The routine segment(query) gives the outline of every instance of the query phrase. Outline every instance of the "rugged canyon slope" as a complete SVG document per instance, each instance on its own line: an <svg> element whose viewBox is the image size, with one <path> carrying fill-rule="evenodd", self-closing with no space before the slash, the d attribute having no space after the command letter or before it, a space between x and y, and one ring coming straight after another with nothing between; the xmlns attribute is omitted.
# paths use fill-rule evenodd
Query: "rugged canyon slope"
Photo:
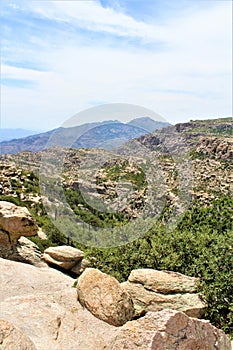
<svg viewBox="0 0 233 350"><path fill-rule="evenodd" d="M98 326L106 335L92 333L87 349L94 347L95 341L99 342L101 350L111 343L112 349L122 349L129 344L138 344L140 336L144 339L145 349L153 349L151 341L158 342L161 336L160 331L151 330L149 324L158 324L154 317L149 315L142 322L144 313L152 312L150 303L160 300L164 306L179 302L180 308L177 312L184 309L180 302L187 301L185 293L180 296L172 295L158 295L157 291L148 290L146 281L134 282L130 271L140 269L146 269L174 271L200 279L199 287L208 306L205 318L210 319L213 324L229 333L232 331L232 279L231 268L233 261L232 246L233 242L232 229L232 195L233 189L232 166L233 147L232 134L232 119L219 119L208 121L193 121L168 127L140 137L110 151L96 148L69 149L56 147L38 152L24 152L2 155L0 169L0 200L10 202L22 207L27 207L36 223L44 230L43 235L28 238L38 245L41 253L35 250L35 256L30 256L28 262L47 254L47 263L51 262L53 257L53 248L47 247L70 245L84 251L91 267L118 278L134 301L139 320L134 320L119 331L112 326ZM139 237L135 235L138 229L124 231L125 224L137 223L142 216L153 220L153 225ZM109 249L95 248L97 228L101 232L109 228L112 234L108 239ZM43 335L49 338L48 344L56 345L58 350L66 342L62 327L61 334L54 338L51 334ZM158 318L174 318L199 329L199 323L189 321L179 314L170 314L166 316L162 313ZM41 300L43 307L50 309L52 305L65 316L64 305L56 305L57 299L50 299L47 305L43 295ZM21 325L13 323L13 316L6 312L11 305L4 302L4 320L12 323L17 329ZM77 218L75 230L66 219L67 210L74 212ZM25 329L25 333L31 337L36 346L42 346L31 329ZM55 313L51 319L46 319L45 328L57 335L52 325ZM77 302L75 288L69 287L68 299L72 296L72 303ZM89 314L86 309L83 315L79 303L77 316L84 317L83 327ZM213 350L216 346L197 342L194 346ZM32 247L28 242L20 239L18 249ZM27 293L34 290L43 290L44 286L38 286L32 282ZM139 333L134 340L127 337L132 336L132 329L138 329ZM49 274L53 273L46 266L39 268L39 274L46 270ZM81 338L72 321L70 326L76 336ZM125 245L114 247L120 239L124 240ZM166 338L172 343L173 339L169 329ZM114 348L112 342L116 332L118 341ZM18 265L13 265L12 276L17 273ZM89 265L80 265L77 270L83 270ZM74 278L60 274L73 283ZM27 300L34 302L34 297L30 295ZM69 324L64 321L64 329L68 329ZM15 294L9 301L18 300ZM17 301L12 310L20 307ZM38 307L38 315L45 312ZM173 349L182 349L182 343ZM169 226L170 222L175 223L174 228ZM167 328L159 322L162 330ZM61 225L58 230L54 222ZM80 327L85 333L88 329ZM198 302L194 295L194 304ZM64 197L67 203L64 208ZM63 304L63 297L59 297ZM71 337L70 341L77 341Z"/></svg>

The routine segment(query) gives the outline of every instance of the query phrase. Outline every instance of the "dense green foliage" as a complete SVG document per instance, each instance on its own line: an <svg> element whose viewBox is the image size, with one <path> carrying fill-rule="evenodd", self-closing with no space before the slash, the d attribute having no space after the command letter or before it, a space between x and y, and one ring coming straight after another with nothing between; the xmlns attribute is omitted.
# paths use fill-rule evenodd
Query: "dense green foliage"
<svg viewBox="0 0 233 350"><path fill-rule="evenodd" d="M105 272L115 276L118 280L123 281L128 277L132 269L141 268L149 268L170 270L180 272L192 276L197 276L201 278L200 282L199 289L208 304L206 316L212 323L229 333L233 334L233 234L232 226L233 208L233 200L229 197L224 197L219 200L213 202L208 206L204 208L197 204L187 211L185 216L176 229L172 231L166 230L166 227L161 224L153 228L143 237L128 245L107 249L88 248L87 251L90 256L95 256L97 259L94 266Z"/></svg>
<svg viewBox="0 0 233 350"><path fill-rule="evenodd" d="M125 224L129 219L126 214L113 212L113 213L99 211L93 206L85 202L79 189L73 190L68 188L64 188L64 191L67 201L79 219L93 226L105 228L106 227L112 227ZM97 207L98 209L98 204Z"/></svg>

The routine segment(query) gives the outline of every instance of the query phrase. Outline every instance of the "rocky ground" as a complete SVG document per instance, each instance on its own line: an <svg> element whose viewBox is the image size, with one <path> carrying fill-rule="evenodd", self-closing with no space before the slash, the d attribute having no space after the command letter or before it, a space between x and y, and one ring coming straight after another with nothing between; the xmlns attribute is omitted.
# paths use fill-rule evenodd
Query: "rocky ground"
<svg viewBox="0 0 233 350"><path fill-rule="evenodd" d="M191 318L179 311L165 309L159 312L148 312L145 316L133 321L124 320L122 328L110 324L115 317L119 318L119 313L115 313L120 306L120 291L114 289L114 296L109 288L108 276L104 276L98 281L94 280L87 282L87 277L83 275L79 283L79 294L81 289L83 297L87 301L96 292L95 288L98 284L100 294L95 295L103 297L101 307L93 298L91 304L85 304L90 311L82 307L77 300L77 292L74 286L75 280L56 270L49 268L39 268L21 263L0 259L1 269L1 277L0 296L1 300L0 319L0 342L2 350L65 350L105 350L141 349L148 350L168 349L181 350L227 350L231 349L230 340L219 330L212 326L206 321ZM12 336L13 328L17 330ZM122 304L121 308L129 306Z"/></svg>

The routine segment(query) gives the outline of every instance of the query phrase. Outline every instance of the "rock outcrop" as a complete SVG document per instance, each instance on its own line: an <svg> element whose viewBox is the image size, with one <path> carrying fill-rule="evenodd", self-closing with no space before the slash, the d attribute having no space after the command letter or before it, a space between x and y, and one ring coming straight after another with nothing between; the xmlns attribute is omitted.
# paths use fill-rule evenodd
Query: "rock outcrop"
<svg viewBox="0 0 233 350"><path fill-rule="evenodd" d="M36 348L32 341L23 332L18 329L12 324L4 320L0 320L0 349L3 350L36 350Z"/></svg>
<svg viewBox="0 0 233 350"><path fill-rule="evenodd" d="M112 325L120 326L133 318L134 312L133 302L127 292L123 289L118 281L114 278L96 269L91 268L87 268L79 278L77 285L78 301L94 315L100 319Z"/></svg>
<svg viewBox="0 0 233 350"><path fill-rule="evenodd" d="M121 350L125 349L136 350L219 350L231 350L231 343L229 338L220 330L211 325L208 321L200 320L188 317L186 314L173 310L164 310L159 312L150 312L144 317L134 321L128 322L123 326L113 343L109 346L108 350Z"/></svg>
<svg viewBox="0 0 233 350"><path fill-rule="evenodd" d="M138 269L132 271L127 282L123 282L121 285L129 294L134 302L135 314L138 316L142 315L149 311L159 311L166 308L169 309L173 309L185 312L189 316L198 318L202 317L206 306L197 292L197 285L198 279L174 272L166 271L159 271L151 269Z"/></svg>
<svg viewBox="0 0 233 350"><path fill-rule="evenodd" d="M0 201L0 256L5 258L9 258L16 250L17 240L22 236L30 237L36 235L38 230L38 227L32 217L27 208L23 207L19 207L12 203L4 201Z"/></svg>
<svg viewBox="0 0 233 350"><path fill-rule="evenodd" d="M233 156L233 140L229 138L223 139L222 139L215 137L206 137L201 139L196 148L197 152L201 153L205 155L209 158L228 160L232 160Z"/></svg>
<svg viewBox="0 0 233 350"><path fill-rule="evenodd" d="M20 237L17 243L16 250L16 254L11 257L12 259L16 261L23 262L40 267L46 267L47 265L46 263L42 261L42 254L38 246L34 243L25 237L23 236L21 237Z"/></svg>
<svg viewBox="0 0 233 350"><path fill-rule="evenodd" d="M1 273L0 294L1 303L0 308L0 324L0 349L5 350L87 350L121 350L125 349L138 350L231 350L230 339L221 331L215 328L207 321L191 318L182 312L171 310L164 310L157 312L148 312L145 317L125 323L122 327L116 327L95 317L78 303L76 288L72 287L76 280L54 269L48 268L38 268L31 265L3 259L0 258ZM94 304L96 298L106 306L108 305L110 314L112 305L111 300L112 295L102 288L101 290L85 290L93 299ZM108 283L96 284L97 288L104 285L114 290L116 286L115 281L108 279ZM88 269L78 278L80 279L94 269ZM102 274L100 280L106 277L100 271L94 270L96 275ZM91 281L93 286L96 281ZM89 275L93 277L94 273Z"/></svg>
<svg viewBox="0 0 233 350"><path fill-rule="evenodd" d="M45 250L43 255L43 259L49 264L56 266L65 270L70 270L76 266L83 258L84 256L84 252L78 249L68 246L58 246L56 247L50 247Z"/></svg>
<svg viewBox="0 0 233 350"><path fill-rule="evenodd" d="M104 350L116 335L118 328L110 325L96 318L77 302L77 295L76 288L72 287L76 280L52 268L38 268L28 264L2 259L0 258L1 273L0 294L0 318L12 323L31 339L35 345L36 350ZM24 350L23 346L20 350Z"/></svg>

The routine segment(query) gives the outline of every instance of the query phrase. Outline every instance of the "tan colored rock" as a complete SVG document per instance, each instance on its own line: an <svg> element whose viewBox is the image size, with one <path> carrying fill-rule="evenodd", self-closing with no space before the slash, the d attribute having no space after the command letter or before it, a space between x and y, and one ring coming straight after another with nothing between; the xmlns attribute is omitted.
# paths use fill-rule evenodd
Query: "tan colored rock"
<svg viewBox="0 0 233 350"><path fill-rule="evenodd" d="M158 312L150 312L144 317L137 320L128 322L123 326L113 342L109 345L108 350L122 350L126 349L135 350L231 350L231 343L229 338L220 330L211 325L208 321L200 320L188 317L184 313L173 310L165 310Z"/></svg>
<svg viewBox="0 0 233 350"><path fill-rule="evenodd" d="M26 336L23 332L18 329L12 324L4 320L0 320L0 349L3 350L36 350L35 346L28 336Z"/></svg>
<svg viewBox="0 0 233 350"><path fill-rule="evenodd" d="M0 318L12 323L31 339L35 345L37 350L105 350L108 345L116 335L118 328L110 325L94 316L77 302L77 295L76 288L73 287L75 280L61 272L51 268L38 268L31 265L3 259L0 259L1 272L0 295ZM20 350L24 350L23 346Z"/></svg>
<svg viewBox="0 0 233 350"><path fill-rule="evenodd" d="M68 246L58 246L56 247L50 247L45 250L43 255L43 259L48 263L62 268L68 270L72 269L84 256L84 254L81 250Z"/></svg>
<svg viewBox="0 0 233 350"><path fill-rule="evenodd" d="M39 248L36 244L25 237L21 236L23 237L20 237L17 243L16 250L15 258L13 260L19 261L31 264L40 267L46 267L47 265L46 263L42 261L42 254Z"/></svg>
<svg viewBox="0 0 233 350"><path fill-rule="evenodd" d="M133 303L128 293L124 290L116 279L96 269L91 268L87 268L78 279L77 288L78 299L82 306L86 307L94 316L112 325L119 326L132 319L134 315L134 310Z"/></svg>
<svg viewBox="0 0 233 350"><path fill-rule="evenodd" d="M0 256L7 258L15 251L17 240L22 236L28 237L33 236L37 234L38 227L32 217L27 208L23 207L16 206L16 205L9 202L4 201L0 201Z"/></svg>
<svg viewBox="0 0 233 350"><path fill-rule="evenodd" d="M74 273L78 276L79 276L83 273L86 268L90 266L90 261L86 259L83 259L77 263L77 264L70 270Z"/></svg>
<svg viewBox="0 0 233 350"><path fill-rule="evenodd" d="M124 282L120 285L128 292L132 299L134 304L135 311L135 315L139 316L149 311L159 311L165 309L172 309L181 311L185 312L189 316L198 318L202 316L206 307L198 294L194 293L174 293L168 294L156 293L152 291L148 290L143 286L139 284L127 282Z"/></svg>
<svg viewBox="0 0 233 350"><path fill-rule="evenodd" d="M144 268L146 269L140 269L132 270L128 279L129 282L140 284L144 286L148 290L165 294L176 293L182 293L186 292L188 293L192 293L197 291L197 286L198 278L190 277L177 272L167 271L160 271L152 269Z"/></svg>
<svg viewBox="0 0 233 350"><path fill-rule="evenodd" d="M200 295L196 293L198 279L174 272L166 271L159 271L151 269L139 269L132 271L128 279L128 281L121 284L124 289L129 293L133 301L136 315L139 316L144 314L149 311L159 311L165 309L164 308L177 310L185 312L189 316L198 318L202 317L206 308L205 304L201 299Z"/></svg>

